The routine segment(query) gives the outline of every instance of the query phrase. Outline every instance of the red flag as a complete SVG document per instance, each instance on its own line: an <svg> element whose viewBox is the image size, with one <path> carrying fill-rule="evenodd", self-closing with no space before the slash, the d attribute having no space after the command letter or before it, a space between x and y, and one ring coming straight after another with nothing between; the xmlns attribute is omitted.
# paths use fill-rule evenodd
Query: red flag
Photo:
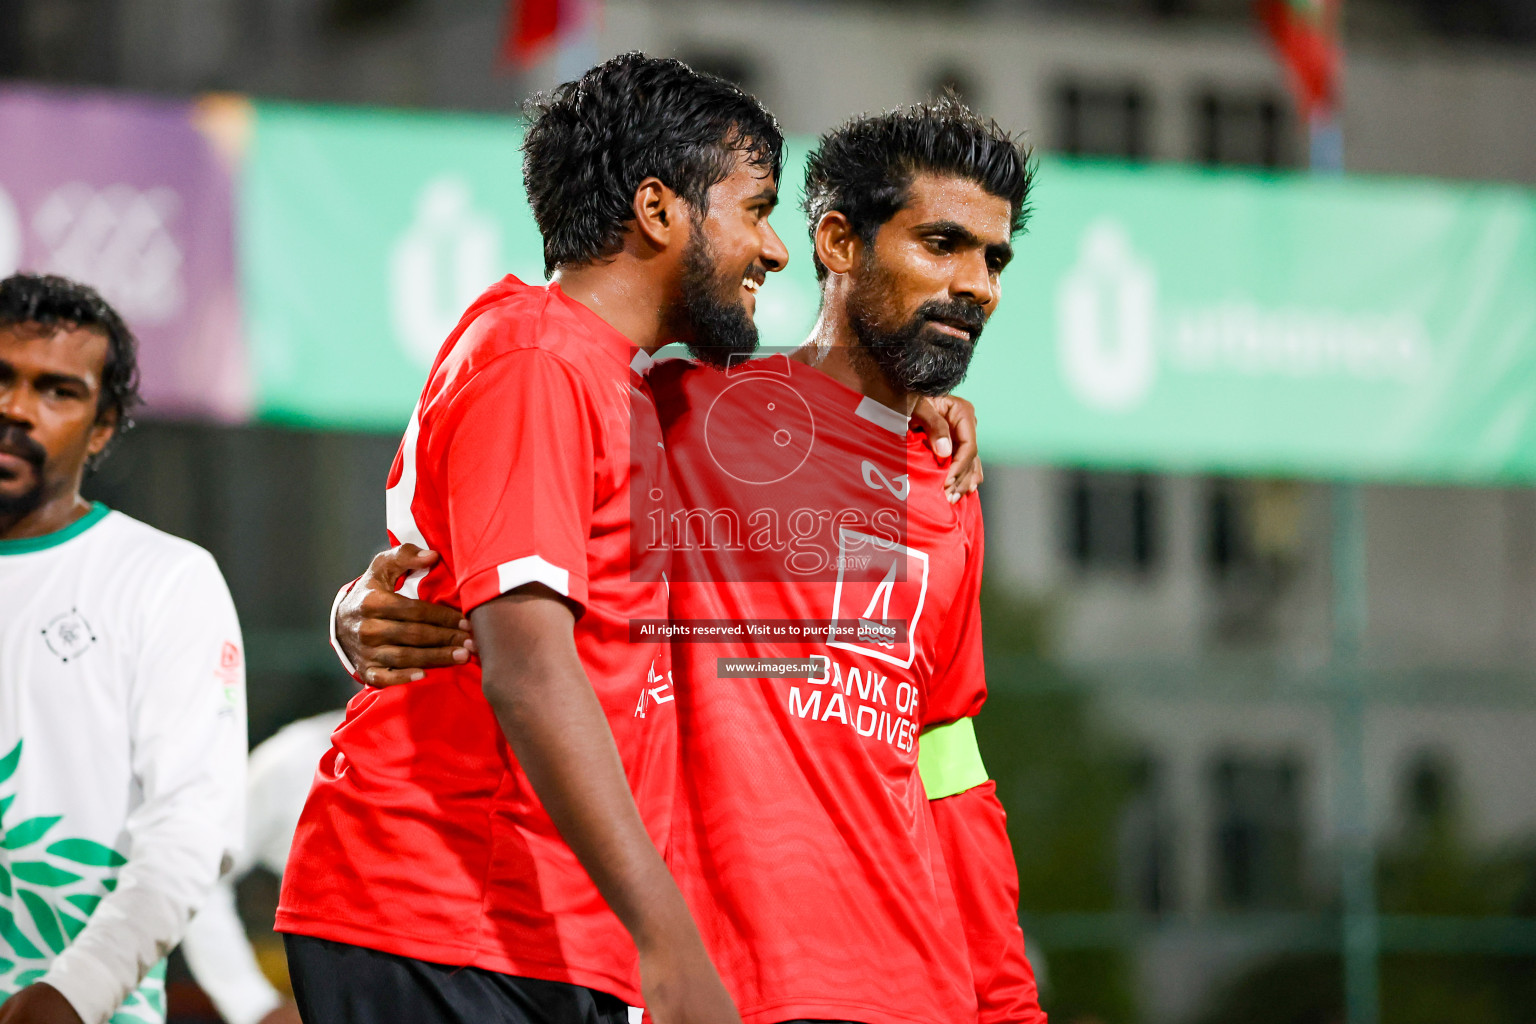
<svg viewBox="0 0 1536 1024"><path fill-rule="evenodd" d="M510 0L501 55L505 61L521 66L527 66L537 62L557 40L562 28L562 0Z"/></svg>
<svg viewBox="0 0 1536 1024"><path fill-rule="evenodd" d="M1340 0L1257 0L1258 13L1288 72L1293 93L1302 112L1309 117L1316 113L1329 113L1336 109L1342 54L1339 40Z"/></svg>

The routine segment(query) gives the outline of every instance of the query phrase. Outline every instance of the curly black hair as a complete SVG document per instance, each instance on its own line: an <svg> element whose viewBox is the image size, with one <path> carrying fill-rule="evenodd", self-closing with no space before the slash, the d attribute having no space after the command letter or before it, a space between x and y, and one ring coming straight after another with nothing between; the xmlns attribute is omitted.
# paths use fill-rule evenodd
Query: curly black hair
<svg viewBox="0 0 1536 1024"><path fill-rule="evenodd" d="M115 425L114 440L133 426L132 413L141 402L137 361L137 340L117 312L91 287L59 276L18 273L0 281L0 328L35 325L46 328L65 326L98 331L108 339L108 351L103 370L97 406L98 423L112 417ZM105 454L105 450L90 461L92 468Z"/></svg>
<svg viewBox="0 0 1536 1024"><path fill-rule="evenodd" d="M914 176L923 173L957 176L979 183L989 193L1010 202L1012 234L1022 230L1030 212L1028 200L1034 173L1029 147L991 120L980 117L952 94L879 114L857 116L821 137L807 164L803 205L813 240L818 223L827 212L837 210L847 217L854 231L868 245L880 227L906 205ZM828 271L812 251L818 280L824 280Z"/></svg>
<svg viewBox="0 0 1536 1024"><path fill-rule="evenodd" d="M546 277L560 266L590 263L620 250L626 225L633 219L632 199L641 180L656 176L700 213L707 209L707 190L729 175L738 152L746 153L751 165L770 171L777 180L782 167L783 135L775 119L756 99L722 78L695 71L681 62L632 52L617 56L589 70L586 74L530 101L526 111L530 122L523 145L525 189L543 240Z"/></svg>

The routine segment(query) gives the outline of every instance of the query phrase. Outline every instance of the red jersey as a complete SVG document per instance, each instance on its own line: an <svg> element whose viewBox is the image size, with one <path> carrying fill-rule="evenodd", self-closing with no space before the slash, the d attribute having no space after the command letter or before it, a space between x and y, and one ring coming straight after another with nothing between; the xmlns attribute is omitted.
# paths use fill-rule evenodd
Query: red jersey
<svg viewBox="0 0 1536 1024"><path fill-rule="evenodd" d="M670 856L676 873L745 1024L766 1024L797 1018L940 1024L976 1019L977 1007L962 924L917 764L917 737L924 725L970 715L984 698L979 611L981 519L974 495L951 507L941 490L945 471L902 416L801 363L773 355L723 373L682 361L660 363L650 374L666 439L674 489L671 608L675 627L712 622L739 632L724 642L697 642L674 635L682 773ZM814 656L825 667L822 678L723 678L757 658ZM852 633L833 638L798 639L770 632L793 623L856 623L904 625L905 636ZM739 627L763 622L757 634Z"/></svg>
<svg viewBox="0 0 1536 1024"><path fill-rule="evenodd" d="M666 615L666 588L659 574L633 579L629 536L631 485L644 495L664 486L665 466L654 406L637 367L650 363L619 332L558 289L530 286L508 276L472 305L437 357L390 473L386 498L390 540L428 546L443 557L429 572L406 580L400 591L468 611L514 588L538 581L581 607L574 634L578 654L607 716L640 812L660 849L667 839L676 775L675 725L666 645L629 642L628 621ZM322 760L293 842L277 920L278 929L430 961L583 985L639 1002L635 946L553 825L508 747L482 691L480 665L471 663L430 671L421 683L387 689L366 689L354 697Z"/></svg>

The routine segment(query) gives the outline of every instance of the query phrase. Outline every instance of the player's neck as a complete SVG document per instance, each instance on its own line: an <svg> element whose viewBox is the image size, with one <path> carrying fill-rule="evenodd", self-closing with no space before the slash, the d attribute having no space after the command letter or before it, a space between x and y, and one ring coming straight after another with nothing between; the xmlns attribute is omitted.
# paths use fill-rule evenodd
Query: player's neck
<svg viewBox="0 0 1536 1024"><path fill-rule="evenodd" d="M824 373L846 386L910 418L919 399L917 393L893 388L870 358L861 354L859 344L845 311L832 309L824 303L819 319L806 341L791 357Z"/></svg>
<svg viewBox="0 0 1536 1024"><path fill-rule="evenodd" d="M654 275L619 254L610 262L558 269L552 279L568 297L586 307L645 352L651 355L666 343L661 334L663 312L669 304L667 295Z"/></svg>
<svg viewBox="0 0 1536 1024"><path fill-rule="evenodd" d="M19 540L36 538L63 530L90 511L91 503L82 498L76 489L46 502L23 514L7 514L0 511L0 540Z"/></svg>

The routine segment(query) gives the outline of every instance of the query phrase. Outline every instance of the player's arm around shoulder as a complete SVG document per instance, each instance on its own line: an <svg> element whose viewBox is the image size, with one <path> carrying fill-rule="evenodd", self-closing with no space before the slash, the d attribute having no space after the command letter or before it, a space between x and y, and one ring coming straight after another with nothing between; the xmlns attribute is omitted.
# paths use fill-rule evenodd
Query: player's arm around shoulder
<svg viewBox="0 0 1536 1024"><path fill-rule="evenodd" d="M189 921L238 854L243 840L246 726L244 649L233 604L214 559L200 548L170 538L154 550L135 609L140 629L130 656L126 729L130 737L132 775L142 796L126 820L128 847L116 889L102 900L84 928L41 979L62 994L86 1024L105 1021L148 972L181 940Z"/></svg>

